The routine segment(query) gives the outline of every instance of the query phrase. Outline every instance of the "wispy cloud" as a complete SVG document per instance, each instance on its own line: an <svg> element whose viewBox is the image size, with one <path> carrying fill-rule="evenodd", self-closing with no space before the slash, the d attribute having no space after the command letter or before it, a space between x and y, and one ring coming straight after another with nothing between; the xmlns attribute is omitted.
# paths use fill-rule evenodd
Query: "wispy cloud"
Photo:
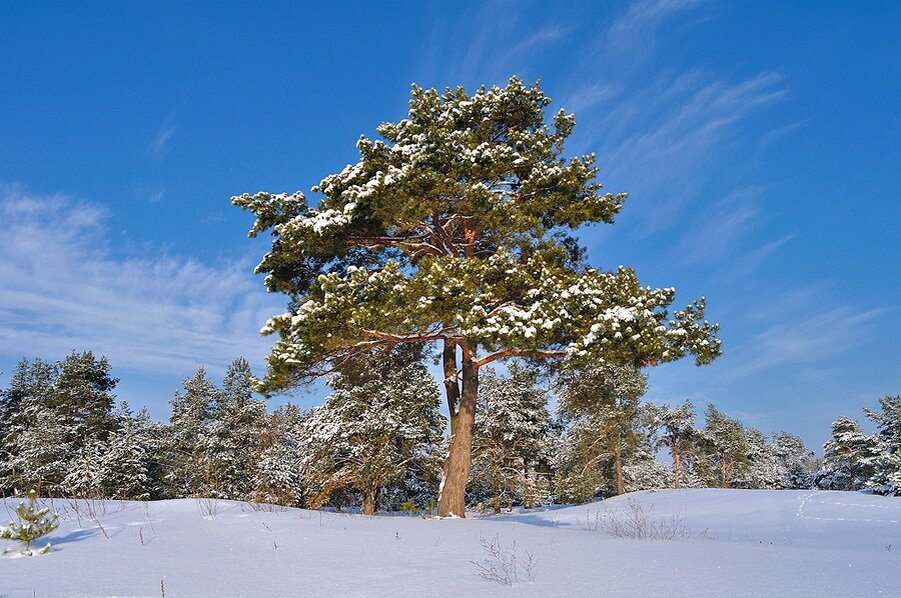
<svg viewBox="0 0 901 598"><path fill-rule="evenodd" d="M878 318L890 312L889 308L876 308L858 312L847 307L835 307L820 310L812 309L801 315L772 325L749 339L724 358L725 380L737 380L776 367L794 367L805 364L816 364L841 355L869 341Z"/></svg>
<svg viewBox="0 0 901 598"><path fill-rule="evenodd" d="M593 145L602 140L600 155L607 172L619 180L633 181L633 195L647 194L655 198L654 209L642 211L648 233L675 224L678 213L704 186L714 172L711 166L725 149L737 139L740 124L762 106L783 98L787 94L779 73L764 73L735 82L697 70L686 73L663 73L643 91L622 96L606 115L593 119L582 135L588 135Z"/></svg>
<svg viewBox="0 0 901 598"><path fill-rule="evenodd" d="M176 134L178 127L173 125L163 125L159 130L156 135L148 146L146 151L147 155L156 159L160 159L166 154L169 149L171 140Z"/></svg>
<svg viewBox="0 0 901 598"><path fill-rule="evenodd" d="M195 260L166 255L115 258L105 224L109 214L97 205L60 196L36 196L16 187L0 189L0 221L6 223L0 230L0 281L0 353L12 358L27 356L58 357L74 349L90 349L108 356L117 367L145 372L188 373L202 363L217 371L237 355L244 355L259 367L269 341L260 338L257 332L267 317L279 310L279 302L265 294L251 274L251 262L226 262L210 265Z"/></svg>

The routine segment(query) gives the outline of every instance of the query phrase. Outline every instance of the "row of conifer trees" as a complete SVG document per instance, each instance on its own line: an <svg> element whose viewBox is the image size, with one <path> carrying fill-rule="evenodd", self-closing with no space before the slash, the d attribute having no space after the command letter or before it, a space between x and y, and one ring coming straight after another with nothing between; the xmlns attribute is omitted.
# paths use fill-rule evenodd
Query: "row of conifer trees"
<svg viewBox="0 0 901 598"><path fill-rule="evenodd" d="M442 458L446 449L446 418L440 411L439 390L421 350L406 348L366 355L340 367L328 380L331 392L320 406L304 411L290 403L267 413L266 404L254 395L248 361L238 358L230 365L222 382L216 385L202 368L174 393L169 424L155 422L144 409L135 414L124 401L117 404L109 361L90 352L74 353L55 363L39 359L21 361L0 396L0 492L7 495L37 488L42 495L141 500L200 496L304 507L360 508L368 514L380 509L430 509L438 490ZM549 372L515 361L503 373L490 370L481 382L469 500L474 507L493 511L552 502L582 502L634 490L674 487L873 489L893 494L899 491L900 397L884 397L880 412L866 412L878 425L878 433L867 437L856 423L843 417L836 421L822 461L795 435L780 431L768 437L709 405L700 428L691 402L671 407L642 402L648 379L634 368L610 367L584 372Z"/></svg>

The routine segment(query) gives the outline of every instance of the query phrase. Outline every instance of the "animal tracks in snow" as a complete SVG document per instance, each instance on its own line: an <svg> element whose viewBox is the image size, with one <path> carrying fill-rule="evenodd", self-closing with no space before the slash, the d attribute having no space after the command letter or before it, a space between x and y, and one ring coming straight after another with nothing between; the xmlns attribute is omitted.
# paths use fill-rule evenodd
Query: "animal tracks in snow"
<svg viewBox="0 0 901 598"><path fill-rule="evenodd" d="M891 511L901 510L901 505L881 505L841 502L842 501L812 500L816 497L825 499L829 493L812 492L799 497L799 504L796 516L800 519L823 521L839 521L901 524L901 517L893 519L883 518L858 518L819 516L813 514L831 507L863 507L875 509L883 509L879 513L889 510L890 517L896 515Z"/></svg>

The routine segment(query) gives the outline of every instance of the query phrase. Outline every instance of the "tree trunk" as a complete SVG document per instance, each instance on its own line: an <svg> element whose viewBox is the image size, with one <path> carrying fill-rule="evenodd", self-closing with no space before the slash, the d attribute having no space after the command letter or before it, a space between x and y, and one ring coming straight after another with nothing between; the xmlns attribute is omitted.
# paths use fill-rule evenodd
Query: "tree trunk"
<svg viewBox="0 0 901 598"><path fill-rule="evenodd" d="M448 454L443 466L443 473L438 505L438 516L443 517L454 516L465 517L465 492L472 464L472 452L473 430L478 388L478 372L470 356L464 354L461 371L462 377L462 390L456 415L452 414L451 435Z"/></svg>
<svg viewBox="0 0 901 598"><path fill-rule="evenodd" d="M500 505L500 480L496 475L494 478L494 486L493 509L493 514L499 514L501 510Z"/></svg>
<svg viewBox="0 0 901 598"><path fill-rule="evenodd" d="M727 469L727 458L725 454L723 454L721 462L721 488L725 489L728 488L729 483Z"/></svg>
<svg viewBox="0 0 901 598"><path fill-rule="evenodd" d="M363 515L371 516L375 514L377 503L377 496L378 488L370 488L364 492L363 509Z"/></svg>
<svg viewBox="0 0 901 598"><path fill-rule="evenodd" d="M674 472L675 476L674 481L674 488L679 489L680 463L681 454L675 446L673 447L674 461Z"/></svg>
<svg viewBox="0 0 901 598"><path fill-rule="evenodd" d="M449 414L449 418L450 436L453 437L457 418L457 410L459 402L460 394L457 371L456 355L457 349L456 345L453 341L445 340L443 346L443 368L445 392Z"/></svg>
<svg viewBox="0 0 901 598"><path fill-rule="evenodd" d="M625 493L623 476L621 455L621 451L619 446L614 447L614 461L616 489L617 496Z"/></svg>

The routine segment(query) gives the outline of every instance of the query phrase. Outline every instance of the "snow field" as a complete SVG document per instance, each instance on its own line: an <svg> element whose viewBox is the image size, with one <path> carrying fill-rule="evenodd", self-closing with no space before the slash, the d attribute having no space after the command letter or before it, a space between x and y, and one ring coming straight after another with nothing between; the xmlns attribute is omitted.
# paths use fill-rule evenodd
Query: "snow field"
<svg viewBox="0 0 901 598"><path fill-rule="evenodd" d="M161 596L161 581L167 598L213 596L627 596L901 596L901 499L850 492L783 491L702 489L643 492L582 506L463 520L425 520L418 517L342 514L294 509L263 511L245 503L186 499L146 503L109 501L80 507L80 524L68 501L54 501L61 516L61 527L49 537L55 549L47 556L12 559L14 546L0 560L0 596ZM636 540L612 537L591 525L600 517L625 516L632 500L651 518L680 520L687 531L675 540ZM533 582L521 581L508 586L481 578L473 562L488 558L479 540L496 541L508 549L515 540L520 563L530 551L537 560Z"/></svg>

